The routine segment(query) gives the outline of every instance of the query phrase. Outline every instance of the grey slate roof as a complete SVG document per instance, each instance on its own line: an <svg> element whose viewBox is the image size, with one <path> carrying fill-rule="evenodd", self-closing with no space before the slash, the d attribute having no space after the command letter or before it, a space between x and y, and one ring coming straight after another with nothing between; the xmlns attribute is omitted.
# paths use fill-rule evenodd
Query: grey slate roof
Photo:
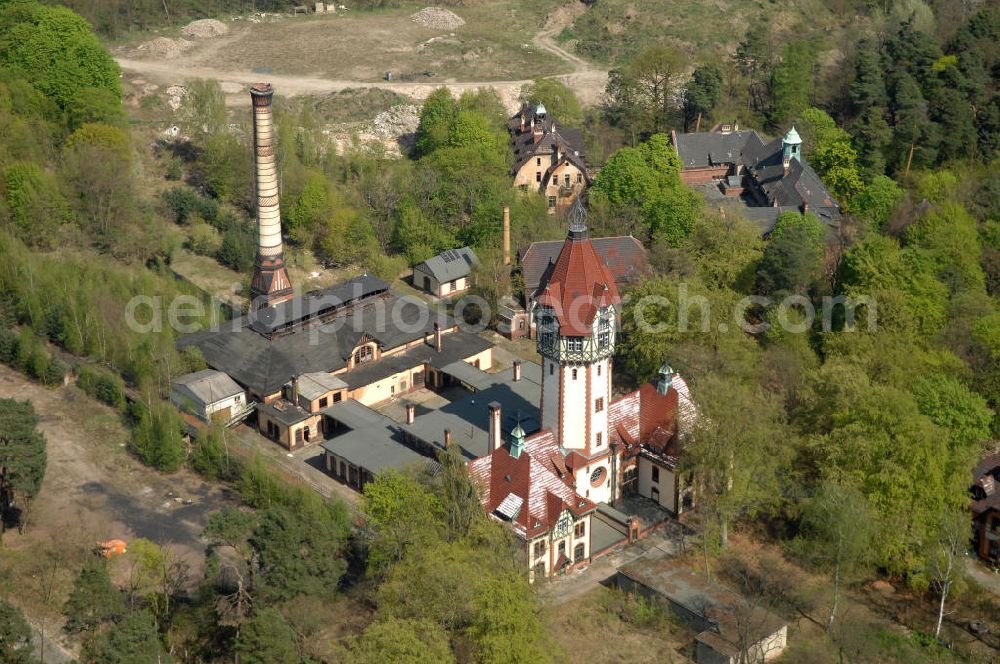
<svg viewBox="0 0 1000 664"><path fill-rule="evenodd" d="M358 466L374 474L390 469L401 470L412 467L438 466L436 461L422 455L396 440L384 435L374 435L369 431L351 431L321 443L321 448L344 459L351 464Z"/></svg>
<svg viewBox="0 0 1000 664"><path fill-rule="evenodd" d="M426 363L439 367L461 360L490 348L493 344L477 335L459 330L442 334L442 349L439 353L431 344L421 344L402 352L363 365L340 375L351 389L371 384L376 381L410 369L416 368Z"/></svg>
<svg viewBox="0 0 1000 664"><path fill-rule="evenodd" d="M482 457L489 452L488 428L488 404L495 401L501 404L502 431L505 441L511 430L519 423L528 436L540 430L540 388L541 366L525 361L522 366L522 379L513 382L511 369L495 374L486 374L493 379L490 386L424 415L418 416L412 425L401 424L401 429L428 444L444 449L444 429L450 429L452 437L452 442L460 446L465 456L470 459Z"/></svg>
<svg viewBox="0 0 1000 664"><path fill-rule="evenodd" d="M347 432L323 442L321 448L341 458L374 474L389 469L402 469L415 466L438 466L436 461L420 454L401 442L397 423L390 418L353 400L349 400L332 405L321 412L351 429Z"/></svg>
<svg viewBox="0 0 1000 664"><path fill-rule="evenodd" d="M260 394L269 394L279 391L292 377L311 372L333 372L346 367L350 356L363 337L374 339L385 350L430 337L437 319L446 330L454 325L454 320L445 315L430 311L425 302L412 298L398 296L389 292L381 292L348 306L332 319L316 320L270 338L252 329L246 317L225 323L214 328L184 336L176 342L179 348L192 344L201 350L209 366L227 374L240 384ZM353 371L341 377L348 385L352 384Z"/></svg>
<svg viewBox="0 0 1000 664"><path fill-rule="evenodd" d="M282 398L268 403L261 403L257 404L257 408L258 412L266 414L269 418L286 426L290 426L306 420L311 416L310 412Z"/></svg>
<svg viewBox="0 0 1000 664"><path fill-rule="evenodd" d="M209 404L243 393L243 389L225 373L210 368L196 372L187 374L179 377L172 382L173 391L178 395L194 403Z"/></svg>
<svg viewBox="0 0 1000 664"><path fill-rule="evenodd" d="M260 334L274 334L313 319L334 315L337 311L357 302L378 294L387 293L389 288L387 283L373 276L365 274L327 288L299 296L273 307L261 309L249 317L249 327Z"/></svg>
<svg viewBox="0 0 1000 664"><path fill-rule="evenodd" d="M456 249L450 249L440 253L414 266L413 270L428 274L441 283L469 276L474 265L478 264L478 259L470 247L466 246Z"/></svg>
<svg viewBox="0 0 1000 664"><path fill-rule="evenodd" d="M727 133L711 132L689 133L679 133L675 135L675 143L677 151L685 168L702 168L742 162L742 152L749 139L757 135L754 130L742 130L735 132Z"/></svg>
<svg viewBox="0 0 1000 664"><path fill-rule="evenodd" d="M783 163L783 145L781 137L766 142L755 130L744 130L725 134L716 132L677 134L673 137L677 152L685 168L693 168L737 164L744 167L749 178L763 198L758 205L748 205L743 211L747 218L757 224L765 235L773 229L779 214L785 211L801 212L804 206L833 231L838 227L841 214L839 206L816 173L808 163L799 159L792 159L786 174Z"/></svg>
<svg viewBox="0 0 1000 664"><path fill-rule="evenodd" d="M633 284L652 273L652 269L649 264L646 250L638 240L631 236L616 236L591 239L591 243L599 258L609 269L618 286ZM537 289L550 265L554 264L565 243L564 240L537 241L519 250L518 256L527 297L532 296Z"/></svg>
<svg viewBox="0 0 1000 664"><path fill-rule="evenodd" d="M525 103L521 109L508 120L508 129L510 136L510 146L514 155L514 164L510 173L515 174L529 160L538 157L550 159L558 140L567 159L586 172L586 146L582 130L573 128L566 128L549 115L536 116L534 106ZM531 126L532 119L543 128L544 136L535 144L532 134ZM520 131L520 117L523 112L525 116L525 131ZM542 162L548 168L550 163Z"/></svg>
<svg viewBox="0 0 1000 664"><path fill-rule="evenodd" d="M328 392L344 389L348 386L341 378L322 372L309 372L298 377L298 392L299 396L310 401L316 400Z"/></svg>

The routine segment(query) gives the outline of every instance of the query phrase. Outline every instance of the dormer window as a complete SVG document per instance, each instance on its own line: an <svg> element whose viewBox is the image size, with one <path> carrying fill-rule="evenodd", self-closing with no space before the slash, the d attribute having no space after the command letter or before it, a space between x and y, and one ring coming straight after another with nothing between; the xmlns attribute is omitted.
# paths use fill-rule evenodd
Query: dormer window
<svg viewBox="0 0 1000 664"><path fill-rule="evenodd" d="M366 345L357 350L354 355L354 364L357 365L368 362L374 359L374 353L373 349L370 345Z"/></svg>

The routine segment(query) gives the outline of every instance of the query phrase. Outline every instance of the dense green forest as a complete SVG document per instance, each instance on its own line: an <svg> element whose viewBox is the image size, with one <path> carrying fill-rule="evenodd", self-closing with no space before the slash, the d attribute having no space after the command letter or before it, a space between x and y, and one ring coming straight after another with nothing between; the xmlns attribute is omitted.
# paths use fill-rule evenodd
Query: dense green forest
<svg viewBox="0 0 1000 664"><path fill-rule="evenodd" d="M932 596L953 585L934 562L955 551L953 532L967 528L968 473L986 440L1000 435L1000 174L994 161L1000 138L1000 101L996 98L1000 12L992 3L957 16L941 4L909 3L903 14L883 3L843 3L868 21L832 65L824 42L775 32L767 21L752 24L730 57L693 63L668 44L637 48L615 63L603 107L583 110L570 89L541 80L523 95L585 132L598 173L589 198L592 235L631 233L648 246L656 274L629 293L615 378L634 385L649 379L665 358L687 378L702 416L681 463L699 482L699 546L706 557L722 556L735 530L753 532L805 567L848 584L877 573ZM140 333L127 321L134 296L191 296L205 306L190 322L195 329L216 317L204 296L173 277L168 266L182 244L248 276L255 250L247 108L229 111L217 82L192 82L180 122L190 141L146 140L125 116L118 68L86 22L69 9L16 0L0 2L0 313L0 359L43 383L58 384L68 369L49 343L80 360L77 386L119 411L133 429L131 452L166 473L184 466L235 488L242 505L216 514L205 531L211 558L203 579L188 580L164 548L139 542L140 576L124 591L113 583L103 560L84 565L64 608L67 631L79 636L90 661L283 661L545 662L559 658L505 530L484 516L460 462L445 456L440 474L389 474L366 486L359 522L344 504L283 483L260 461L228 456L224 431L209 431L185 445L175 411L163 400L172 377L205 366L196 353L178 353L169 324ZM454 97L443 88L425 100L412 153L393 159L373 146L336 155L309 99L276 101L283 217L291 255L310 253L329 265L392 277L441 249L470 243L483 258L478 290L493 303L517 284L500 263L501 209L511 205L515 244L562 237L564 220L547 214L542 197L520 194L510 187L505 108L491 89ZM721 216L682 184L668 130L733 120L775 134L794 124L804 136L806 154L847 214L835 248L813 215L784 214L768 240L737 215ZM106 36L228 11L272 10L272 4L68 2ZM34 413L4 403L4 417L18 417L29 464L22 491L30 497L45 461L32 434ZM12 661L31 661L23 636L30 629L13 606L0 600L0 642L17 644ZM815 615L829 611L828 640L797 661L836 662L846 646L837 611L812 606ZM869 298L852 324L840 313L810 320L804 310L834 296ZM855 662L895 657L884 640L861 643ZM758 298L742 313L759 329L749 335L731 317L747 295ZM682 302L694 303L690 320L710 316L710 326L677 326ZM937 649L914 646L907 659L944 657ZM640 316L668 324L655 333L637 324ZM351 633L325 631L353 616ZM639 310L642 295L658 295L657 305ZM126 388L142 397L127 406Z"/></svg>

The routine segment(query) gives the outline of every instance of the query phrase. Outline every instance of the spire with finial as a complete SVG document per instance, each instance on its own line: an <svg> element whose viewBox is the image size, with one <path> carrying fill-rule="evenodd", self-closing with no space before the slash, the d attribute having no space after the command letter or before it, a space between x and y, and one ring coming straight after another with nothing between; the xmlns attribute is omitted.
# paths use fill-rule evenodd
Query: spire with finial
<svg viewBox="0 0 1000 664"><path fill-rule="evenodd" d="M587 218L588 214L584 197L581 195L575 199L568 213L569 225L569 239L577 241L587 239Z"/></svg>
<svg viewBox="0 0 1000 664"><path fill-rule="evenodd" d="M522 418L519 409L515 415L515 427L510 431L509 452L514 459L518 459L525 448L525 443L526 433L521 424Z"/></svg>

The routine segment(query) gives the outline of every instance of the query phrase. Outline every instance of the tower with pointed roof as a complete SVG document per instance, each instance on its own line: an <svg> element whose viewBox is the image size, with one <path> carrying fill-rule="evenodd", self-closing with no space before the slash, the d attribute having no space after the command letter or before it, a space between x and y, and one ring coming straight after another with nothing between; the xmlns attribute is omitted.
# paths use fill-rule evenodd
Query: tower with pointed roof
<svg viewBox="0 0 1000 664"><path fill-rule="evenodd" d="M608 411L611 395L611 376L617 324L621 301L614 279L597 255L588 237L585 208L579 200L571 210L569 231L561 252L536 296L537 348L542 357L541 418L542 427L554 433L572 468L577 492L596 502L612 500L612 462L609 442Z"/></svg>
<svg viewBox="0 0 1000 664"><path fill-rule="evenodd" d="M782 140L783 165L786 171L790 166L792 158L801 161L801 155L802 139L793 125Z"/></svg>

